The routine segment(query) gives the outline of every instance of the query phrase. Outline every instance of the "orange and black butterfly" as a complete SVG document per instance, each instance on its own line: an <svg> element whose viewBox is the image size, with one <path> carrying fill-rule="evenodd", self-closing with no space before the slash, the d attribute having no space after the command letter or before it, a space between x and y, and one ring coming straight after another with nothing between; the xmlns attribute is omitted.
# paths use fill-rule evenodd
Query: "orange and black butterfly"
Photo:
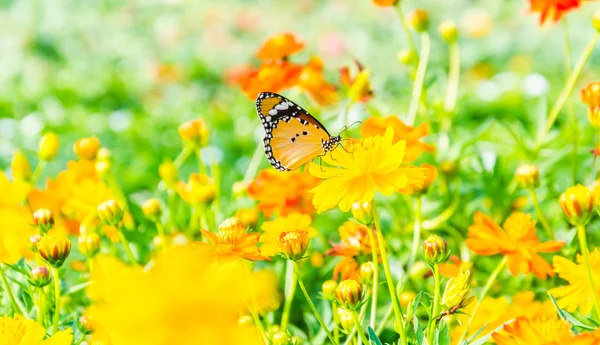
<svg viewBox="0 0 600 345"><path fill-rule="evenodd" d="M301 107L288 99L278 94L270 92L261 92L256 99L256 109L265 130L265 137L263 141L266 155L271 165L281 171L290 171L296 169L317 157L334 150L341 141L341 136L331 136L326 129L320 122Z"/></svg>

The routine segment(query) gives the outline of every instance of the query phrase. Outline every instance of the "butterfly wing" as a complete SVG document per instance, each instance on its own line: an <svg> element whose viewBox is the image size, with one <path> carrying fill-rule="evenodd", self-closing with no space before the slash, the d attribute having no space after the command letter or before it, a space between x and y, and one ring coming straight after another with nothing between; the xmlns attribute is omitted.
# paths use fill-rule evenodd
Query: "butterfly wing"
<svg viewBox="0 0 600 345"><path fill-rule="evenodd" d="M325 154L323 143L330 139L330 135L321 123L300 106L280 95L268 92L263 92L257 97L256 108L265 130L265 137L263 141L265 148L265 153L272 166L281 171L293 170L309 162L316 157Z"/></svg>

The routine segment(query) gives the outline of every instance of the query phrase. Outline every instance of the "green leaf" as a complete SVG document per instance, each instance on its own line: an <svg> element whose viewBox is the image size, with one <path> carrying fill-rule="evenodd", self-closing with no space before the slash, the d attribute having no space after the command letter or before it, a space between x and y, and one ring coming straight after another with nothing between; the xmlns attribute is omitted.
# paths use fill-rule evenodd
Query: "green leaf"
<svg viewBox="0 0 600 345"><path fill-rule="evenodd" d="M490 322L487 322L476 332L470 337L466 340L464 341L462 345L466 345L468 344L475 338L480 334L482 333L485 328L486 328L489 323Z"/></svg>
<svg viewBox="0 0 600 345"><path fill-rule="evenodd" d="M444 322L443 321L443 325L440 330L440 328L436 329L435 333L436 345L450 345L450 333L446 323Z"/></svg>
<svg viewBox="0 0 600 345"><path fill-rule="evenodd" d="M427 340L425 337L424 331L421 326L417 317L413 315L413 325L415 334L416 342L419 345L427 345Z"/></svg>
<svg viewBox="0 0 600 345"><path fill-rule="evenodd" d="M91 282L84 282L70 287L64 291L64 295L67 295L75 293L83 289L88 286Z"/></svg>
<svg viewBox="0 0 600 345"><path fill-rule="evenodd" d="M376 345L383 345L381 341L377 335L376 335L374 330L369 326L368 327L368 334L370 342L374 343Z"/></svg>
<svg viewBox="0 0 600 345"><path fill-rule="evenodd" d="M584 324L569 313L566 311L560 308L557 303L553 296L549 293L548 294L555 308L557 309L558 313L563 320L567 321L572 324L572 331L576 334L580 332L574 327L578 327L587 330L594 330L596 327L589 326L585 324Z"/></svg>
<svg viewBox="0 0 600 345"><path fill-rule="evenodd" d="M423 293L422 289L415 297L412 302L412 308L411 315L416 315L416 312L420 303L421 303L421 300Z"/></svg>
<svg viewBox="0 0 600 345"><path fill-rule="evenodd" d="M475 338L478 334L480 334L487 325L487 324L471 337L467 341L463 342L463 345L469 344L472 345L482 345L486 343L491 337L494 333L500 330L505 326L503 325L510 323L514 321L514 319L511 319L496 328L487 334L481 337L475 341L471 343L471 340Z"/></svg>

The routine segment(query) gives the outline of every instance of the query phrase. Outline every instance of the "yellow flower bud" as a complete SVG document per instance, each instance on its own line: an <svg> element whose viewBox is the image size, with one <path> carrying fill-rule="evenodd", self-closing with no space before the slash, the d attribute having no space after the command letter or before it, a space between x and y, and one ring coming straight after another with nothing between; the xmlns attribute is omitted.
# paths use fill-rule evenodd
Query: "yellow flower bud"
<svg viewBox="0 0 600 345"><path fill-rule="evenodd" d="M474 298L471 294L470 281L470 270L461 270L458 276L451 278L447 283L441 302L444 309L450 313L453 313L460 309L464 308L472 302Z"/></svg>
<svg viewBox="0 0 600 345"><path fill-rule="evenodd" d="M124 216L124 211L122 207L116 201L111 199L111 200L106 201L101 204L97 207L97 214L101 221L108 225L117 226Z"/></svg>
<svg viewBox="0 0 600 345"><path fill-rule="evenodd" d="M57 135L52 132L48 132L41 138L38 147L38 156L41 160L45 161L49 161L53 160L57 153L59 148L59 139Z"/></svg>
<svg viewBox="0 0 600 345"><path fill-rule="evenodd" d="M413 29L419 32L426 32L429 27L429 17L428 12L423 9L417 9L408 14L408 21Z"/></svg>
<svg viewBox="0 0 600 345"><path fill-rule="evenodd" d="M188 183L179 182L175 184L175 188L182 198L187 202L191 204L209 204L214 200L216 193L216 187L212 178L203 174L194 173L189 176Z"/></svg>
<svg viewBox="0 0 600 345"><path fill-rule="evenodd" d="M82 316L79 320L77 327L82 333L87 335L91 334L95 331L96 327L93 323L91 318L87 316Z"/></svg>
<svg viewBox="0 0 600 345"><path fill-rule="evenodd" d="M373 283L374 273L376 269L376 268L375 264L371 261L369 261L362 264L361 263L360 270L360 278L362 283L366 285L372 285Z"/></svg>
<svg viewBox="0 0 600 345"><path fill-rule="evenodd" d="M237 181L233 183L232 188L233 195L236 197L243 196L247 193L248 184L243 182L244 181Z"/></svg>
<svg viewBox="0 0 600 345"><path fill-rule="evenodd" d="M227 231L241 232L245 231L246 227L237 217L232 217L225 219L218 227L218 231L224 232Z"/></svg>
<svg viewBox="0 0 600 345"><path fill-rule="evenodd" d="M355 323L354 325L354 320L352 314L352 312L339 307L338 311L340 320L340 324L341 324L343 329L349 332L353 330Z"/></svg>
<svg viewBox="0 0 600 345"><path fill-rule="evenodd" d="M19 181L28 182L31 180L32 174L31 166L29 161L25 155L22 152L18 151L14 154L11 164L12 174L15 181Z"/></svg>
<svg viewBox="0 0 600 345"><path fill-rule="evenodd" d="M78 239L79 250L84 256L88 258L92 258L98 254L100 250L100 238L98 234L94 233L81 233Z"/></svg>
<svg viewBox="0 0 600 345"><path fill-rule="evenodd" d="M90 137L88 138L82 138L76 141L74 145L74 151L78 158L82 160L91 160L95 159L100 149L100 142L98 138L94 137Z"/></svg>
<svg viewBox="0 0 600 345"><path fill-rule="evenodd" d="M35 226L39 229L42 234L46 234L49 230L53 228L55 222L53 214L50 210L43 208L36 210L33 214L33 222Z"/></svg>
<svg viewBox="0 0 600 345"><path fill-rule="evenodd" d="M439 32L441 36L446 42L451 43L456 41L458 37L458 31L455 23L452 20L448 20L441 23L438 28Z"/></svg>
<svg viewBox="0 0 600 345"><path fill-rule="evenodd" d="M352 205L351 209L354 220L361 224L366 225L370 225L373 221L374 217L373 213L372 204L369 202L357 202Z"/></svg>
<svg viewBox="0 0 600 345"><path fill-rule="evenodd" d="M360 284L355 280L351 279L347 279L339 283L335 291L335 295L337 303L343 308L353 310L360 306L362 299L362 288Z"/></svg>
<svg viewBox="0 0 600 345"><path fill-rule="evenodd" d="M594 180L591 185L588 187L590 191L591 191L595 206L600 206L600 180Z"/></svg>
<svg viewBox="0 0 600 345"><path fill-rule="evenodd" d="M236 212L235 217L246 227L247 227L251 228L255 226L258 220L258 212L256 208L244 208L246 209L241 209Z"/></svg>
<svg viewBox="0 0 600 345"><path fill-rule="evenodd" d="M568 188L559 198L560 205L569 222L574 225L581 225L585 224L590 220L594 206L594 201L592 193L589 188L588 188L580 184L579 185Z"/></svg>
<svg viewBox="0 0 600 345"><path fill-rule="evenodd" d="M41 288L47 285L51 282L52 276L48 267L44 266L38 266L33 268L30 275L29 283L36 287Z"/></svg>
<svg viewBox="0 0 600 345"><path fill-rule="evenodd" d="M403 50L399 52L398 57L398 58L402 64L407 65L413 65L417 63L418 61L418 57L415 51L413 50Z"/></svg>
<svg viewBox="0 0 600 345"><path fill-rule="evenodd" d="M179 126L178 131L182 139L187 143L195 147L202 147L208 145L208 134L209 136L208 128L205 123L202 119L194 119L196 120L191 120L184 123Z"/></svg>
<svg viewBox="0 0 600 345"><path fill-rule="evenodd" d="M101 177L106 176L110 171L112 167L112 153L106 148L101 148L98 152L96 156L96 160L95 167L97 174Z"/></svg>
<svg viewBox="0 0 600 345"><path fill-rule="evenodd" d="M403 307L407 307L409 304L409 303L413 301L416 296L416 293L413 291L404 291L406 292L402 292L399 296L399 301L401 306Z"/></svg>
<svg viewBox="0 0 600 345"><path fill-rule="evenodd" d="M71 248L71 243L68 238L63 236L59 237L49 236L47 235L41 238L41 239L36 245L38 252L44 261L49 265L55 268L61 267L64 262L67 258L70 252Z"/></svg>
<svg viewBox="0 0 600 345"><path fill-rule="evenodd" d="M420 280L424 278L425 274L430 273L430 269L425 262L421 261L416 261L413 265L409 273L409 277L413 280Z"/></svg>
<svg viewBox="0 0 600 345"><path fill-rule="evenodd" d="M595 128L600 128L600 106L593 106L595 107L590 107L588 110L588 118L590 122L591 125Z"/></svg>
<svg viewBox="0 0 600 345"><path fill-rule="evenodd" d="M440 165L440 169L443 175L444 174L448 179L452 178L456 175L458 171L458 167L456 163L452 161L443 161Z"/></svg>
<svg viewBox="0 0 600 345"><path fill-rule="evenodd" d="M308 231L304 230L296 230L288 232L282 232L278 239L278 245L281 252L283 256L290 260L295 261L302 259L308 247L310 240L308 236Z"/></svg>
<svg viewBox="0 0 600 345"><path fill-rule="evenodd" d="M592 19L593 25L594 27L597 32L600 32L600 11L598 11L594 13L593 20Z"/></svg>
<svg viewBox="0 0 600 345"><path fill-rule="evenodd" d="M153 199L146 200L142 205L142 210L145 216L149 218L149 219L156 220L160 218L162 211L161 205L159 200L155 198L151 198Z"/></svg>
<svg viewBox="0 0 600 345"><path fill-rule="evenodd" d="M423 246L423 255L426 261L431 265L441 264L447 260L450 254L449 250L448 252L446 241L442 238L436 235L431 235L424 241Z"/></svg>
<svg viewBox="0 0 600 345"><path fill-rule="evenodd" d="M280 331L272 335L272 345L293 345L291 337L287 331Z"/></svg>
<svg viewBox="0 0 600 345"><path fill-rule="evenodd" d="M515 174L516 178L520 184L524 188L531 188L536 187L539 183L539 172L538 168L534 165L529 164L525 164L520 166L517 170Z"/></svg>
<svg viewBox="0 0 600 345"><path fill-rule="evenodd" d="M335 299L335 291L338 285L338 283L334 280L326 280L322 285L322 293L324 298L331 301Z"/></svg>

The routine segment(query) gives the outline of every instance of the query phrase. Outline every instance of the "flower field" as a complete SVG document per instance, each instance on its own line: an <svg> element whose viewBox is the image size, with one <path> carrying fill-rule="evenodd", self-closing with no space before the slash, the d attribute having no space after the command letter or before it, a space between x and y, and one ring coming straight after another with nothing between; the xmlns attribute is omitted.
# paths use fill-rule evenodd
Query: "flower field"
<svg viewBox="0 0 600 345"><path fill-rule="evenodd" d="M0 345L232 345L369 344L428 345L600 345L600 177L598 173L600 150L600 2L577 0L466 1L403 0L199 1L169 0L77 2L66 0L47 1L0 1L0 5L0 194Z"/></svg>

